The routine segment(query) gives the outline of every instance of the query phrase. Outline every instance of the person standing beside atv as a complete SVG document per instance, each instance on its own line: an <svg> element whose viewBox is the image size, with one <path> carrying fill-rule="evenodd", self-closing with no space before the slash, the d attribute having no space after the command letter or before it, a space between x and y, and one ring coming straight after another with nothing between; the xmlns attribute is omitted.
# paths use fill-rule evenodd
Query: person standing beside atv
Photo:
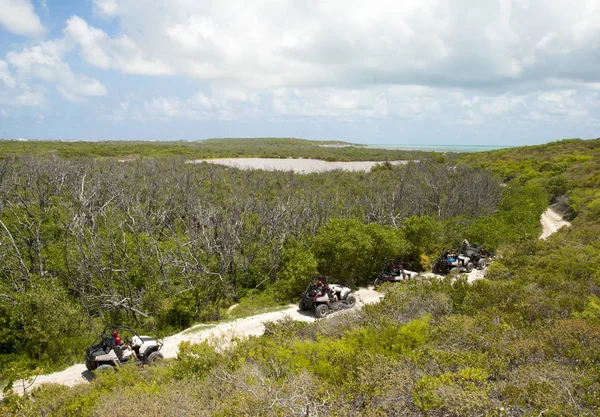
<svg viewBox="0 0 600 417"><path fill-rule="evenodd" d="M470 245L467 239L464 239L461 246L461 252L465 255L467 255L467 251L468 251Z"/></svg>

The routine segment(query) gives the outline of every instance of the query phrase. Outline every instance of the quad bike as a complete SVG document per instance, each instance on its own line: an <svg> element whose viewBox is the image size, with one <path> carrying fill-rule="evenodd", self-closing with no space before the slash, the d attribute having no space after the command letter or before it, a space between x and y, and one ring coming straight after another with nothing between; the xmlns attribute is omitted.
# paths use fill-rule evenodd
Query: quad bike
<svg viewBox="0 0 600 417"><path fill-rule="evenodd" d="M486 259L489 255L483 246L475 244L471 244L461 250L462 255L466 256L466 257L470 258L472 263L478 267L476 268L481 270L485 268L486 264Z"/></svg>
<svg viewBox="0 0 600 417"><path fill-rule="evenodd" d="M115 344L112 333L115 330L124 336L125 345L130 346L137 356L136 364L152 364L155 360L160 360L164 358L163 354L159 352L163 344L157 339L147 336L140 336L134 330L127 326L121 326L107 325L98 338L86 351L86 366L89 371L97 370L98 371L114 369L122 365L133 361L133 356L124 354L123 348Z"/></svg>
<svg viewBox="0 0 600 417"><path fill-rule="evenodd" d="M462 255L450 254L446 253L442 253L438 258L434 264L432 270L433 273L445 274L450 273L457 271L463 273L469 273L473 270L474 266L469 257Z"/></svg>
<svg viewBox="0 0 600 417"><path fill-rule="evenodd" d="M356 303L356 298L352 293L350 288L341 286L336 284L327 284L328 277L317 277L308 287L306 291L302 294L299 304L300 311L304 311L310 309L314 309L317 318L321 318L332 312L354 307ZM320 281L323 285L318 285Z"/></svg>
<svg viewBox="0 0 600 417"><path fill-rule="evenodd" d="M384 283L389 282L397 282L409 279L415 278L419 273L407 270L403 268L403 262L396 260L389 260L387 265L383 269L381 273L379 273L375 280L374 284L376 287Z"/></svg>

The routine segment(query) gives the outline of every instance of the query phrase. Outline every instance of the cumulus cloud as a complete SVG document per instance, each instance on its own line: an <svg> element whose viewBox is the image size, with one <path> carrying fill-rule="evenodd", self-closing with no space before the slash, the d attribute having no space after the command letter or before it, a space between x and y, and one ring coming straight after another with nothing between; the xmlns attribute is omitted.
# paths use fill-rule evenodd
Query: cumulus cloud
<svg viewBox="0 0 600 417"><path fill-rule="evenodd" d="M45 29L36 13L31 1L27 0L0 0L0 23L5 29L14 34L32 37L38 36L44 33Z"/></svg>
<svg viewBox="0 0 600 417"><path fill-rule="evenodd" d="M65 57L68 52L76 53L88 64L102 70L115 70L127 74L181 78L197 82L198 92L179 97L158 87L151 95L123 98L110 117L116 120L239 119L276 116L318 118L337 120L387 119L417 121L431 121L442 126L457 125L477 126L493 120L516 124L574 122L585 125L599 109L600 74L600 0L552 0L492 0L475 4L470 0L371 0L367 5L361 0L264 0L243 5L237 0L152 0L92 0L97 25L76 15L67 19L62 37L6 55L9 68L0 61L0 87L34 79L55 84L57 91L71 101L108 94L100 80L73 73ZM110 29L101 25L112 18Z"/></svg>
<svg viewBox="0 0 600 417"><path fill-rule="evenodd" d="M6 87L10 87L10 88L14 87L15 83L15 81L9 70L8 65L6 62L0 59L0 82L2 82Z"/></svg>
<svg viewBox="0 0 600 417"><path fill-rule="evenodd" d="M77 16L73 16L68 21L64 32L68 38L80 45L82 58L90 64L103 69L115 68L131 74L158 75L172 74L172 69L159 58L148 58L138 44L129 35L122 35L116 38L111 38L102 30L88 25L83 19Z"/></svg>
<svg viewBox="0 0 600 417"><path fill-rule="evenodd" d="M62 59L69 46L63 41L47 41L35 46L24 49L18 52L14 51L7 53L6 58L15 71L18 78L24 80L39 80L50 83L56 84L57 91L67 99L71 101L81 101L84 97L93 96L103 96L107 94L106 88L97 80L82 74L75 74L71 69L68 63Z"/></svg>
<svg viewBox="0 0 600 417"><path fill-rule="evenodd" d="M198 2L186 0L159 0L151 3L141 0L95 0L96 10L119 19L122 32L113 38L79 18L71 19L68 31L81 40L82 54L88 62L105 69L109 62L126 72L153 74L172 73L225 84L234 83L252 88L305 87L351 87L392 84L474 88L513 84L534 79L561 78L583 80L598 79L600 63L595 60L582 65L585 56L597 56L600 51L600 6L597 0L578 1L556 0L550 3L540 0L493 0L474 7L470 0L409 0L405 1L371 0L367 8L362 0L342 0L297 2L292 0L267 0L243 7L237 0Z"/></svg>
<svg viewBox="0 0 600 417"><path fill-rule="evenodd" d="M133 97L129 97L120 103L113 111L110 118L114 120L159 120L166 121L179 119L200 120L226 120L254 118L265 114L257 106L260 102L260 98L256 95L247 95L243 92L232 90L217 90L211 95L207 95L201 92L197 92L188 98L158 96L139 103L135 102Z"/></svg>
<svg viewBox="0 0 600 417"><path fill-rule="evenodd" d="M109 16L115 16L119 10L119 6L117 0L93 0L95 12L100 15L111 17Z"/></svg>
<svg viewBox="0 0 600 417"><path fill-rule="evenodd" d="M20 91L15 95L13 104L20 106L33 107L40 107L46 105L47 103L45 95L45 92L43 88L32 88L25 84L20 84Z"/></svg>

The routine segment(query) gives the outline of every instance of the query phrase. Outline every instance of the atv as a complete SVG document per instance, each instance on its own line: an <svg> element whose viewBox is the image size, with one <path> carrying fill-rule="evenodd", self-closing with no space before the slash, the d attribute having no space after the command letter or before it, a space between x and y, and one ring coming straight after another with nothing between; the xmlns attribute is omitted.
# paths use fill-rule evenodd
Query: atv
<svg viewBox="0 0 600 417"><path fill-rule="evenodd" d="M302 295L299 304L299 311L305 311L309 309L314 309L317 318L324 318L329 312L333 312L354 307L356 303L356 298L352 293L350 288L341 286L336 284L328 284L329 278L324 276L315 277L306 290Z"/></svg>
<svg viewBox="0 0 600 417"><path fill-rule="evenodd" d="M90 371L114 370L117 367L133 361L133 355L126 355L121 346L116 345L113 336L115 330L124 336L125 345L130 346L137 356L136 364L152 364L155 360L160 360L164 358L163 354L159 352L163 345L159 340L148 336L140 336L134 330L127 326L123 326L107 325L97 339L86 351L86 368Z"/></svg>
<svg viewBox="0 0 600 417"><path fill-rule="evenodd" d="M470 258L472 263L478 267L476 268L481 270L485 268L486 264L486 259L489 255L485 249L482 245L475 244L471 244L461 250L462 255L466 256L466 257Z"/></svg>
<svg viewBox="0 0 600 417"><path fill-rule="evenodd" d="M384 267L381 273L379 273L375 280L374 284L376 287L384 283L389 282L397 282L409 279L415 278L418 274L417 272L414 272L404 269L403 264L400 260L394 259L390 259Z"/></svg>
<svg viewBox="0 0 600 417"><path fill-rule="evenodd" d="M458 255L451 253L446 252L441 254L436 261L433 266L432 271L434 273L444 274L451 273L457 271L463 273L469 273L473 270L474 266L469 257L462 255Z"/></svg>

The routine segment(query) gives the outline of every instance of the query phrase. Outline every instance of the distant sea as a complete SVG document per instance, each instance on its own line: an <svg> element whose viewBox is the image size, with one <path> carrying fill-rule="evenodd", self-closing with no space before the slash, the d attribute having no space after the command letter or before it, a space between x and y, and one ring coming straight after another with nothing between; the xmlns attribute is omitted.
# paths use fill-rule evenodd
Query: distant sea
<svg viewBox="0 0 600 417"><path fill-rule="evenodd" d="M481 152L507 148L511 148L511 146L496 146L474 145L424 145L402 144L394 145L396 144L369 144L365 146L369 148L374 148L396 150L409 150L422 151L445 152Z"/></svg>

